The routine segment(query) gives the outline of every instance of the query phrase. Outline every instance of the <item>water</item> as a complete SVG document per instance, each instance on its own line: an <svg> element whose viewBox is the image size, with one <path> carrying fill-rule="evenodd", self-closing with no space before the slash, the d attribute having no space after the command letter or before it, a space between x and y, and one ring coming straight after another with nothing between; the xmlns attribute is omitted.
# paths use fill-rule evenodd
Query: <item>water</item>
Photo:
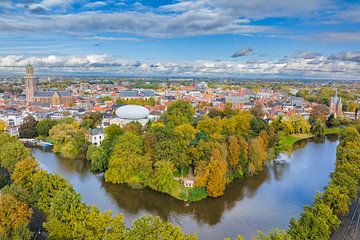
<svg viewBox="0 0 360 240"><path fill-rule="evenodd" d="M151 213L182 227L183 231L189 233L196 233L200 239L222 239L226 237L235 238L240 232L247 240L256 235L257 230L267 231L276 227L283 229L287 228L291 216L298 217L304 204L311 204L316 191L321 191L329 179L329 173L334 170L335 164L336 147L338 143L338 136L328 136L323 140L306 140L296 143L294 152L279 164L269 164L259 175L243 180L236 181L228 186L223 197L215 199L209 198L197 203L186 203L175 199L147 188L140 190L133 189L126 185L117 185L104 182L102 175L97 175L90 172L89 167L85 161L64 159L50 152L35 148L31 151L44 169L52 173L57 173L62 175L70 181L76 191L81 194L84 203L97 206L101 210L112 210L113 214L123 213L128 226L135 219L147 213Z"/></svg>

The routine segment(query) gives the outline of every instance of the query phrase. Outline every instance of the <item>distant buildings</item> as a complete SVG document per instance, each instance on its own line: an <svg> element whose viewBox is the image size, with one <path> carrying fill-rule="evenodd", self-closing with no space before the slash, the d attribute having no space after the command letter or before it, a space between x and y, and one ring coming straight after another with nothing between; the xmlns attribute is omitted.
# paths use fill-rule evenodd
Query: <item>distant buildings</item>
<svg viewBox="0 0 360 240"><path fill-rule="evenodd" d="M329 108L330 106L330 114L332 114L336 117L342 115L342 102L341 98L337 96L337 92L336 94L333 98L332 96L330 102Z"/></svg>
<svg viewBox="0 0 360 240"><path fill-rule="evenodd" d="M119 96L119 98L125 100L138 99L142 99L147 100L150 98L155 98L156 96L154 91L152 90L147 90L143 89L145 90L124 90L120 91Z"/></svg>
<svg viewBox="0 0 360 240"><path fill-rule="evenodd" d="M34 75L34 70L32 65L29 63L26 67L26 73L24 77L25 81L25 86L26 100L27 104L37 103L46 104L56 105L67 104L71 103L73 100L73 98L70 92L66 91L37 91L36 84L36 78Z"/></svg>

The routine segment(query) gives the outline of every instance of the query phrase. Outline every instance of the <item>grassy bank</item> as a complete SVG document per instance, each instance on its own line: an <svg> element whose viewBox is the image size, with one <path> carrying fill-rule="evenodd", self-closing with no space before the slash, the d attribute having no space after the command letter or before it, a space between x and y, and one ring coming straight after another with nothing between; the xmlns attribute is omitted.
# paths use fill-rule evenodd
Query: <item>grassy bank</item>
<svg viewBox="0 0 360 240"><path fill-rule="evenodd" d="M296 142L302 140L311 138L315 136L315 135L311 133L306 133L308 134L292 134L286 137L286 140L287 144L292 145ZM342 128L326 128L324 131L324 135L335 134L339 134L342 130Z"/></svg>

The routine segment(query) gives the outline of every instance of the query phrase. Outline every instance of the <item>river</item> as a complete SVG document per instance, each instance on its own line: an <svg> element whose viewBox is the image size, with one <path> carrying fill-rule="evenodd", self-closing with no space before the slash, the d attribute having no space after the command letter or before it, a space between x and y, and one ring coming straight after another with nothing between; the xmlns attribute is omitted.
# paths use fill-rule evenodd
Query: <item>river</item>
<svg viewBox="0 0 360 240"><path fill-rule="evenodd" d="M240 232L247 240L256 235L257 230L268 231L273 228L287 229L291 216L298 217L305 204L311 204L315 193L322 190L329 180L329 173L335 169L336 148L338 141L338 136L330 135L321 140L304 140L296 143L292 154L287 157L287 164L268 164L262 173L250 178L235 181L228 186L223 197L217 199L209 198L197 203L186 203L146 188L139 190L133 189L124 184L118 185L105 183L101 175L92 174L86 161L78 160L70 160L62 158L48 150L36 148L32 149L33 154L42 167L50 172L59 174L67 178L77 192L81 194L84 203L97 206L101 210L111 210L115 214L122 213L128 226L135 219L147 213L151 213L182 227L183 231L189 233L196 233L199 239L222 239L227 236L235 239Z"/></svg>

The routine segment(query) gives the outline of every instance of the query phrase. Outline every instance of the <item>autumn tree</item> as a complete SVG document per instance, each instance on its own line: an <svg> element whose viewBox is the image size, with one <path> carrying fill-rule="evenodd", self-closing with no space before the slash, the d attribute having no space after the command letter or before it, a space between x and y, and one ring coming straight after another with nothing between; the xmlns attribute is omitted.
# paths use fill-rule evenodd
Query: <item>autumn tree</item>
<svg viewBox="0 0 360 240"><path fill-rule="evenodd" d="M15 167L14 171L11 175L11 179L12 179L14 183L26 189L31 189L33 181L35 180L35 174L38 172L39 168L39 164L33 158L29 157L28 157L23 160L17 163Z"/></svg>
<svg viewBox="0 0 360 240"><path fill-rule="evenodd" d="M227 168L225 159L223 159L219 150L214 148L211 159L208 165L209 176L208 177L207 185L206 187L209 194L209 196L216 197L222 196L224 192L226 183L226 176Z"/></svg>
<svg viewBox="0 0 360 240"><path fill-rule="evenodd" d="M0 121L0 132L4 132L6 129L7 125L5 121L1 120Z"/></svg>
<svg viewBox="0 0 360 240"><path fill-rule="evenodd" d="M27 204L20 201L12 195L8 194L0 194L0 238L3 239L15 240L20 239L30 239L32 234L27 227L29 223L32 214L32 210Z"/></svg>
<svg viewBox="0 0 360 240"><path fill-rule="evenodd" d="M235 136L230 136L229 139L229 162L231 167L233 171L238 171L239 169L240 150L240 146L238 140L239 139Z"/></svg>

